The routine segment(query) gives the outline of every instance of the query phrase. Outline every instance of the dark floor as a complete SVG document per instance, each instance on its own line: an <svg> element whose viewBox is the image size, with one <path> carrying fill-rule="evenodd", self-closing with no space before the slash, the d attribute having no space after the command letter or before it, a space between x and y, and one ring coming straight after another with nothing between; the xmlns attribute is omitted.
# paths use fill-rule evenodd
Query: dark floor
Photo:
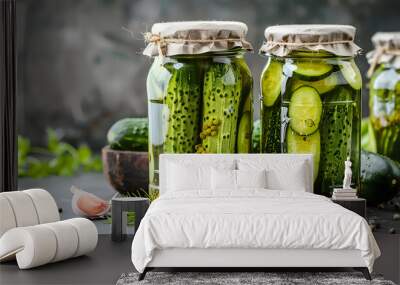
<svg viewBox="0 0 400 285"><path fill-rule="evenodd" d="M132 237L123 242L118 243L112 242L109 235L99 235L99 242L96 250L88 255L27 270L19 270L16 261L0 264L0 285L15 285L28 284L32 285L51 284L96 284L100 285L107 284L115 284L122 273L135 271L131 262L130 255L130 249Z"/></svg>

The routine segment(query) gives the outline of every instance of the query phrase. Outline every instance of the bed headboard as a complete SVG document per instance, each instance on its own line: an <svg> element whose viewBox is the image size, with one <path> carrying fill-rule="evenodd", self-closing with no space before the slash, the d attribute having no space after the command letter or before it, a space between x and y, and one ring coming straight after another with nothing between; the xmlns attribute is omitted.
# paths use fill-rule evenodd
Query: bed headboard
<svg viewBox="0 0 400 285"><path fill-rule="evenodd" d="M307 192L313 193L313 160L311 154L160 154L159 171L160 194L165 193L165 186L168 178L167 171L167 165L168 161L173 161L177 163L191 165L212 165L218 161L224 160L225 161L235 161L239 159L250 160L261 160L266 166L275 164L279 161L283 161L296 163L304 161L309 167L309 172Z"/></svg>

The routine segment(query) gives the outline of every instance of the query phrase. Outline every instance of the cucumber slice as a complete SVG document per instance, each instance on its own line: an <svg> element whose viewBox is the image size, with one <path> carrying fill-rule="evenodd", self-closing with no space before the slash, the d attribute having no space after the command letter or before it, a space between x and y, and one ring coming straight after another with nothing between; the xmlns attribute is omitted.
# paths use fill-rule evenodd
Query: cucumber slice
<svg viewBox="0 0 400 285"><path fill-rule="evenodd" d="M314 81L319 80L327 76L331 73L333 69L333 65L328 64L320 61L298 61L300 62L296 62L296 68L293 72L300 78L309 81Z"/></svg>
<svg viewBox="0 0 400 285"><path fill-rule="evenodd" d="M353 89L357 90L361 89L362 85L362 78L359 70L354 61L355 60L350 60L352 61L345 62L341 62L340 65L341 71L345 79Z"/></svg>
<svg viewBox="0 0 400 285"><path fill-rule="evenodd" d="M308 86L304 86L295 90L291 98L289 105L289 110L288 112L290 120L290 125L292 129L301 135L307 135L311 134L317 130L321 118L322 110L322 103L319 94L316 89Z"/></svg>
<svg viewBox="0 0 400 285"><path fill-rule="evenodd" d="M319 94L323 94L328 92L332 90L339 84L338 77L335 73L332 73L332 74L320 80L316 81L306 81L293 78L292 85L291 83L290 89L292 92L300 87L305 85L310 86L314 88L318 91Z"/></svg>
<svg viewBox="0 0 400 285"><path fill-rule="evenodd" d="M272 106L275 102L281 92L282 72L282 65L279 61L274 61L270 59L269 63L264 70L262 74L261 85L261 89L263 97L263 104L268 107Z"/></svg>
<svg viewBox="0 0 400 285"><path fill-rule="evenodd" d="M287 134L287 149L288 153L309 153L313 155L313 177L315 182L318 175L320 156L320 133L318 130L309 136L301 136L297 134L289 128Z"/></svg>

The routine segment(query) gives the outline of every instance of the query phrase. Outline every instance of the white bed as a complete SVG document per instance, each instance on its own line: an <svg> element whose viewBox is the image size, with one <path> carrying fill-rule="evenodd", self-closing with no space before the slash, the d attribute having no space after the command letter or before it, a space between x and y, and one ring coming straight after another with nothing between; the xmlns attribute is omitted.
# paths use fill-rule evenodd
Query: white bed
<svg viewBox="0 0 400 285"><path fill-rule="evenodd" d="M187 154L160 155L160 198L153 202L141 223L134 238L132 246L132 261L137 270L142 273L140 279L144 278L146 271L156 267L306 267L352 267L361 269L367 279L372 269L374 261L381 254L367 223L362 217L332 202L328 198L313 194L312 159L311 155L258 154L203 155ZM194 182L193 189L170 189L173 184L167 179L188 178L183 168L178 175L171 173L171 162L185 167L208 166L219 167L223 164L234 164L234 168L248 167L256 176L256 172L261 166L267 169L278 168L282 174L281 180L288 180L293 165L301 164L306 170L307 175L299 179L298 184L304 186L302 190L297 189L275 190L260 188L213 190L195 185L203 182Z"/></svg>

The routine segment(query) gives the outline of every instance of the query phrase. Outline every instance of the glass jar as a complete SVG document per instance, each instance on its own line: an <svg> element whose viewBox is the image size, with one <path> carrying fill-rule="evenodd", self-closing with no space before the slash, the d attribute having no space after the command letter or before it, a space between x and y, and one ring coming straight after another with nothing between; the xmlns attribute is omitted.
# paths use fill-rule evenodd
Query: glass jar
<svg viewBox="0 0 400 285"><path fill-rule="evenodd" d="M318 50L292 50L284 56L267 55L268 60L261 76L261 125L262 129L261 140L261 152L270 153L313 153L313 161L314 193L330 196L334 188L342 188L345 167L344 163L349 156L352 163L352 187L357 188L359 184L360 157L361 93L361 76L352 56L338 56L330 52Z"/></svg>
<svg viewBox="0 0 400 285"><path fill-rule="evenodd" d="M370 83L370 97L369 101L370 111L370 121L373 129L376 145L376 149L378 153L389 157L400 162L400 69L396 69L390 66L382 64L377 68L372 77Z"/></svg>
<svg viewBox="0 0 400 285"><path fill-rule="evenodd" d="M147 81L148 108L149 120L149 169L150 191L158 191L159 180L159 162L158 158L161 153L247 153L251 152L252 112L252 76L243 56L244 51L241 47L224 51L212 51L201 54L182 54L170 56L156 56L148 74Z"/></svg>
<svg viewBox="0 0 400 285"><path fill-rule="evenodd" d="M369 119L373 132L373 136L369 138L373 143L378 153L387 156L396 161L400 162L400 33L376 33L372 39L377 49L385 47L391 47L377 52L378 58L374 58L370 57L370 62L375 61L379 64L373 67L374 71L370 80L369 89L369 102L370 112Z"/></svg>

